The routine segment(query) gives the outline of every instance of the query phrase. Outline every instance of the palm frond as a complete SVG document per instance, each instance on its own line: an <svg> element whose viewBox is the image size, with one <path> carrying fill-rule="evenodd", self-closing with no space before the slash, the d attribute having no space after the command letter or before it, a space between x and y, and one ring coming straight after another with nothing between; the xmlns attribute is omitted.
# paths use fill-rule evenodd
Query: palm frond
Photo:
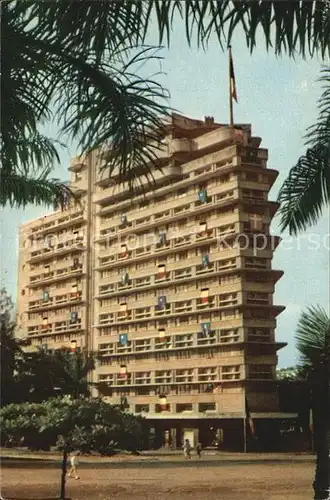
<svg viewBox="0 0 330 500"><path fill-rule="evenodd" d="M151 47L144 47L120 68L104 64L97 67L86 63L80 59L75 59L68 55L62 56L67 59L67 65L62 68L63 81L59 90L57 104L60 110L59 119L63 126L60 132L75 138L78 142L78 146L84 153L109 143L109 154L103 156L107 173L111 177L116 169L120 182L127 181L132 188L143 175L150 179L155 168L159 168L157 162L157 153L160 148L159 138L164 125L164 118L170 114L170 108L166 103L162 103L168 96L162 86L154 80L146 79L135 75L132 67L142 63L146 59L159 58Z"/></svg>
<svg viewBox="0 0 330 500"><path fill-rule="evenodd" d="M317 223L322 214L323 208L329 204L330 198L330 67L322 69L320 79L323 85L324 90L318 102L319 114L317 123L308 129L305 144L309 146L306 152L291 169L288 176L280 190L278 200L282 205L280 210L282 230L288 229L290 234L295 234Z"/></svg>
<svg viewBox="0 0 330 500"><path fill-rule="evenodd" d="M145 2L138 0L128 0L121 2L82 0L70 2L62 0L51 2L29 2L30 20L34 20L37 27L34 33L51 41L55 37L70 50L74 48L80 53L92 54L98 62L118 44L137 45L149 40L149 36L157 31L158 37L157 42L161 45L165 42L169 45L174 24L185 32L189 44L195 42L201 46L206 47L211 38L215 36L222 47L232 42L237 31L243 29L248 47L253 51L261 33L268 49L272 48L276 54L287 53L291 55L298 53L304 56L318 54L325 58L330 52L330 31L329 2L314 0L293 1L263 0L248 1L226 0L221 1L215 0L184 0L149 0ZM21 1L21 11L28 10Z"/></svg>
<svg viewBox="0 0 330 500"><path fill-rule="evenodd" d="M26 171L31 168L32 162L37 161L43 153L49 161L49 153L52 160L57 159L56 149L38 131L39 122L51 119L50 103L57 79L54 63L51 58L47 58L39 49L28 43L23 30L24 22L19 23L15 9L11 9L12 1L2 6L2 17L1 21L2 37L1 90L1 99L2 107L0 131L1 135L2 157L2 168L8 171L18 167L22 171ZM30 147L34 148L30 159Z"/></svg>
<svg viewBox="0 0 330 500"><path fill-rule="evenodd" d="M312 146L317 145L328 146L330 143L330 67L323 67L321 70L321 75L319 79L321 83L324 90L321 96L318 101L318 107L319 113L317 123L312 126L308 129L306 137L307 141L307 145L311 145Z"/></svg>
<svg viewBox="0 0 330 500"><path fill-rule="evenodd" d="M282 204L279 213L281 217L280 223L282 232L287 228L290 234L296 234L317 223L322 213L324 207L329 204L330 196L330 140L328 145L315 145L307 150L306 154L299 159L297 163L290 171L279 192L278 201Z"/></svg>
<svg viewBox="0 0 330 500"><path fill-rule="evenodd" d="M10 171L10 172L0 169L0 206L5 206L8 204L13 207L18 207L23 208L28 204L35 204L48 206L56 209L63 208L67 205L69 199L74 196L69 187L59 180L49 178L49 170L45 170L36 178L29 177Z"/></svg>
<svg viewBox="0 0 330 500"><path fill-rule="evenodd" d="M330 318L324 309L320 306L314 306L307 308L306 312L303 312L299 320L295 337L297 344L297 348L300 354L300 358L301 364L313 369L320 369L330 367Z"/></svg>

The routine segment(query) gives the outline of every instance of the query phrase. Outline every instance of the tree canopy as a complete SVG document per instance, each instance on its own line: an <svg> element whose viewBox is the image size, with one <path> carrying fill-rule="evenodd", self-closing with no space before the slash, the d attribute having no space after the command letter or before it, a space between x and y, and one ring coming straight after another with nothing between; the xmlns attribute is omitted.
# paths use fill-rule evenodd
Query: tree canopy
<svg viewBox="0 0 330 500"><path fill-rule="evenodd" d="M64 397L51 398L41 403L32 403L10 404L0 410L0 420L3 444L14 443L20 443L30 448L35 448L37 443L42 443L43 447L56 446L58 450L69 452L77 449L85 453L93 451L103 454L111 454L120 449L135 451L142 448L142 418L124 412L118 407L107 404L102 399L85 397L76 398Z"/></svg>

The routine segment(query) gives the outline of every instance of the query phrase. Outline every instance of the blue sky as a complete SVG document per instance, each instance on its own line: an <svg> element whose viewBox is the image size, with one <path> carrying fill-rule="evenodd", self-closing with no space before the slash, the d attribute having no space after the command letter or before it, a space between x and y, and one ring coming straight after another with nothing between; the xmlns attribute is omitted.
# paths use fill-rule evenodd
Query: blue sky
<svg viewBox="0 0 330 500"><path fill-rule="evenodd" d="M280 174L271 194L271 198L275 199L279 188L289 169L304 150L303 136L307 127L315 121L317 114L316 104L321 89L317 81L320 65L317 60L305 61L298 57L295 61L285 56L278 58L267 52L261 44L251 57L242 39L239 35L232 45L239 103L235 107L235 121L252 123L254 134L263 136L262 146L269 149L269 167L279 170ZM296 362L296 354L293 337L299 315L302 309L309 305L318 303L329 310L329 237L329 218L326 212L317 226L295 240L284 233L282 243L275 253L273 268L285 270L284 277L277 283L275 302L286 306L286 310L278 319L277 340L286 341L290 344L279 353L279 366L290 366ZM171 106L181 112L197 118L212 115L220 122L228 121L228 59L214 40L207 52L188 48L182 28L173 38L170 50L164 50L161 67L152 65L142 70L150 72L161 69L163 73L159 78L171 92ZM6 209L0 212L0 232L1 236L0 255L2 284L15 299L16 293L18 244L17 236L19 224L47 213L44 207L29 207L23 210ZM76 153L72 146L61 155L61 166L55 167L54 176L68 179L67 168L70 156ZM273 233L279 234L276 218L272 225ZM49 133L55 136L56 129L49 127ZM317 242L312 244L309 238Z"/></svg>

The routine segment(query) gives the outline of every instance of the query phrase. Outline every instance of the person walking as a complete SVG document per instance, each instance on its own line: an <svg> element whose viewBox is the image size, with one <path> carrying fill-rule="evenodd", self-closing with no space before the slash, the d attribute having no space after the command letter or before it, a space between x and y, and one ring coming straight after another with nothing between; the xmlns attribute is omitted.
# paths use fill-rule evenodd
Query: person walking
<svg viewBox="0 0 330 500"><path fill-rule="evenodd" d="M200 442L198 442L196 446L196 451L199 459L201 459L202 446Z"/></svg>
<svg viewBox="0 0 330 500"><path fill-rule="evenodd" d="M183 450L185 459L190 459L191 457L190 453L191 451L191 447L190 443L188 439L185 439L183 447Z"/></svg>
<svg viewBox="0 0 330 500"><path fill-rule="evenodd" d="M72 452L70 455L70 464L71 466L68 477L73 477L74 475L74 479L78 480L79 478L77 471L78 460L77 458L80 454L80 452L79 451L75 452Z"/></svg>

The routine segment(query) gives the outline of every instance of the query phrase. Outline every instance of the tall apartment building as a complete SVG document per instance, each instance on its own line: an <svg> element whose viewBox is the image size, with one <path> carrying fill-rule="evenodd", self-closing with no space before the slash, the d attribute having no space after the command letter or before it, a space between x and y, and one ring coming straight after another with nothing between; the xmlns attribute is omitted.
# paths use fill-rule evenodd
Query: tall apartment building
<svg viewBox="0 0 330 500"><path fill-rule="evenodd" d="M132 194L127 186L99 171L102 154L94 153L85 159L76 158L71 161L71 185L82 198L71 207L21 226L18 297L18 320L22 335L30 338L32 347L46 345L51 348L74 345L90 350L99 350L103 357L92 377L101 384L101 392L107 400L146 417L155 436L156 445L167 444L178 447L184 436L195 442L197 438L205 445L221 441L225 447L242 447L247 435L246 421L252 419L259 438L271 431L285 415L279 413L276 386L277 350L285 345L275 341L276 316L285 308L273 303L274 287L282 272L271 268L273 253L280 239L270 234L270 223L278 207L277 203L268 200L268 194L278 174L276 170L266 169L268 151L260 147L261 139L252 135L250 125L241 125L234 128L217 123L210 117L201 121L174 114L166 129L158 161L162 171L155 171L153 185L144 180L145 192Z"/></svg>

